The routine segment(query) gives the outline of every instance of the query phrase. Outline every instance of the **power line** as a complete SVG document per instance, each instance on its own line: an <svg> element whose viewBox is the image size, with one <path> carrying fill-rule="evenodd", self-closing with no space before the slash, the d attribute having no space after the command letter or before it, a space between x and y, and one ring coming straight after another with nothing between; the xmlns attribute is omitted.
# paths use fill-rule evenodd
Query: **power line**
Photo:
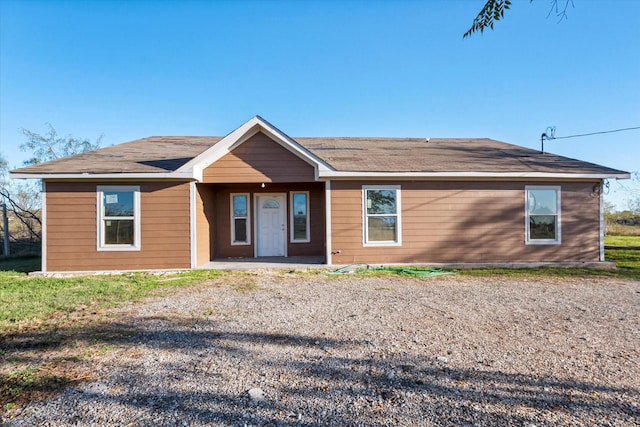
<svg viewBox="0 0 640 427"><path fill-rule="evenodd" d="M545 135L547 140L558 139L564 139L578 137L590 136L594 135L611 133L632 130L636 130L640 129L640 125L636 127L633 127L617 129L604 131L596 132L581 134L565 136L556 137L552 134L550 135ZM552 129L555 131L555 128Z"/></svg>

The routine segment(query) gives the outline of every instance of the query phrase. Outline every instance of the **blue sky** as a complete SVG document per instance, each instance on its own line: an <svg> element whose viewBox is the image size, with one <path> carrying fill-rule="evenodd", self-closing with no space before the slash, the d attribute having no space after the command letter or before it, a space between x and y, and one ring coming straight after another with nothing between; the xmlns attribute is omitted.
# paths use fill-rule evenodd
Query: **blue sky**
<svg viewBox="0 0 640 427"><path fill-rule="evenodd" d="M25 1L0 0L0 152L16 167L28 156L16 148L25 140L21 128L44 133L48 121L60 134L92 139L104 134L102 145L110 145L152 135L225 135L257 113L291 136L486 137L539 149L540 134L549 126L556 126L556 137L640 126L640 1L630 0L576 0L567 12L569 18L558 23L548 0L517 1L493 30L465 39L461 38L485 0L381 1ZM547 142L547 151L628 171L640 171L640 130ZM627 195L619 184L613 181L608 199L622 206Z"/></svg>

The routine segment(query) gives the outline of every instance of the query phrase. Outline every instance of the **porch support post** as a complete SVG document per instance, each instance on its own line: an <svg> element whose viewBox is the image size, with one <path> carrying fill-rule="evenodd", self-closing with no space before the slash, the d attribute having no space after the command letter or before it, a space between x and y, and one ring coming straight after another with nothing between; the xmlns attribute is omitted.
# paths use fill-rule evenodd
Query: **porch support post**
<svg viewBox="0 0 640 427"><path fill-rule="evenodd" d="M41 272L47 272L47 198L46 181L42 179L41 196Z"/></svg>
<svg viewBox="0 0 640 427"><path fill-rule="evenodd" d="M605 233L604 212L604 181L601 179L600 186L601 189L599 199L599 239L600 259L601 263L605 261L604 242Z"/></svg>
<svg viewBox="0 0 640 427"><path fill-rule="evenodd" d="M332 231L331 208L331 188L330 179L325 182L325 230L326 234L325 238L326 256L326 264L331 265L332 263L332 237L331 239Z"/></svg>
<svg viewBox="0 0 640 427"><path fill-rule="evenodd" d="M197 245L196 238L197 234L196 229L196 183L197 182L193 181L189 183L190 225L190 261L191 269L195 269L197 266Z"/></svg>

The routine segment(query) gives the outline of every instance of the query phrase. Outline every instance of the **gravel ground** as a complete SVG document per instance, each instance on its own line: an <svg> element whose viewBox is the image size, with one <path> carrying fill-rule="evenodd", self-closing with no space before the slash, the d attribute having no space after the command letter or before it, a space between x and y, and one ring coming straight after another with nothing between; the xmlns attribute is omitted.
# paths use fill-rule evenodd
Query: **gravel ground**
<svg viewBox="0 0 640 427"><path fill-rule="evenodd" d="M194 426L199 425L272 426L448 426L617 426L640 425L640 281L602 278L521 278L442 276L425 279L383 277L304 275L266 271L222 278L119 310L108 327L115 331L109 351L89 359L92 380L75 384L44 401L36 401L12 413L7 426L127 425L146 426Z"/></svg>

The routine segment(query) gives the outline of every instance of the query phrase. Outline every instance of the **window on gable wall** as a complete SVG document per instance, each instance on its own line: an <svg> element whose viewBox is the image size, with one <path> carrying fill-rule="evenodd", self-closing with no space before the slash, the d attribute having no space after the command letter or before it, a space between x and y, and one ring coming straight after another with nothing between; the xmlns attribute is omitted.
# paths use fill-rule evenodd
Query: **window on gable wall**
<svg viewBox="0 0 640 427"><path fill-rule="evenodd" d="M525 190L526 196L525 202L526 204L526 244L558 244L561 242L560 201L560 186L527 186Z"/></svg>
<svg viewBox="0 0 640 427"><path fill-rule="evenodd" d="M97 186L98 200L98 250L140 250L140 192L138 186Z"/></svg>
<svg viewBox="0 0 640 427"><path fill-rule="evenodd" d="M400 186L363 186L363 190L364 244L367 245L390 246L401 244L400 190Z"/></svg>
<svg viewBox="0 0 640 427"><path fill-rule="evenodd" d="M243 193L245 194L231 194L231 245L246 245L250 244L250 221L249 198L249 194Z"/></svg>

